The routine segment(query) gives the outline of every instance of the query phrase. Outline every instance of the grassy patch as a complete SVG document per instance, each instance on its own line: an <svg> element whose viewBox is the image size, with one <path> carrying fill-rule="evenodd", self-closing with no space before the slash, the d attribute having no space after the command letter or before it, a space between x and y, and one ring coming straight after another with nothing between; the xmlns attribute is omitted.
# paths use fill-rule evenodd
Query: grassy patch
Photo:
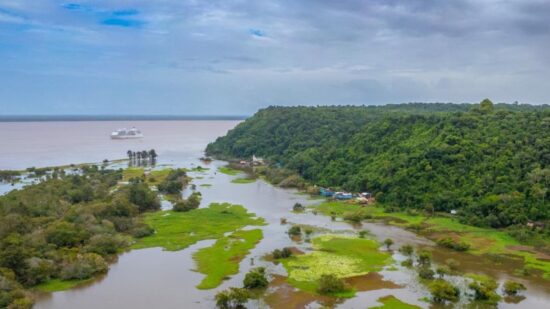
<svg viewBox="0 0 550 309"><path fill-rule="evenodd" d="M212 184L201 184L198 186L203 187L212 187Z"/></svg>
<svg viewBox="0 0 550 309"><path fill-rule="evenodd" d="M377 300L379 302L383 304L382 306L370 307L372 309L417 309L421 308L421 307L409 304L401 301L394 296L393 295L389 295L389 296L382 297Z"/></svg>
<svg viewBox="0 0 550 309"><path fill-rule="evenodd" d="M78 280L80 279L70 280L52 279L52 280L42 283L34 287L40 291L47 292L53 292L66 290L71 289L83 283L93 280L93 278L89 278L91 279L86 279Z"/></svg>
<svg viewBox="0 0 550 309"><path fill-rule="evenodd" d="M167 176L169 175L172 170L171 168L165 168L167 169L157 170L152 170L147 176L147 183L151 185L157 185L164 181Z"/></svg>
<svg viewBox="0 0 550 309"><path fill-rule="evenodd" d="M201 240L210 239L217 239L224 236L225 233L234 231L249 225L260 225L264 224L264 220L260 218L255 218L254 213L248 213L246 209L239 205L232 205L228 203L213 203L207 208L200 208L186 212L162 211L151 213L147 213L144 218L145 222L151 226L155 231L153 235L139 239L132 247L136 249L154 247L162 247L167 250L171 251L175 251L183 249Z"/></svg>
<svg viewBox="0 0 550 309"><path fill-rule="evenodd" d="M254 178L236 178L232 180L231 183L240 184L246 184L255 182L257 180Z"/></svg>
<svg viewBox="0 0 550 309"><path fill-rule="evenodd" d="M459 222L454 218L446 217L428 217L420 214L418 215L409 214L404 212L396 212L386 213L383 208L370 205L368 206L362 206L339 201L328 201L312 207L322 214L343 217L345 213L354 212L360 212L369 217L376 220L382 220L390 224L403 227L416 226L421 226L422 230L418 233L430 239L436 240L444 236L453 235L453 239L457 241L462 241L470 245L469 253L476 255L492 254L513 255L523 259L525 266L542 271L545 278L550 279L550 262L536 258L536 252L511 249L511 247L520 245L519 241L510 236L506 231L496 229L475 227L463 224Z"/></svg>
<svg viewBox="0 0 550 309"><path fill-rule="evenodd" d="M202 249L195 253L193 257L197 263L197 270L202 273L207 275L197 287L200 289L211 289L220 285L227 276L238 273L239 263L249 252L263 237L262 231L258 229L242 231L237 231L226 237L218 239L214 245L210 247Z"/></svg>
<svg viewBox="0 0 550 309"><path fill-rule="evenodd" d="M391 262L391 256L389 253L378 251L379 245L376 241L369 239L354 238L334 235L325 235L312 239L314 251L308 254L295 256L290 258L281 260L289 275L288 282L292 285L302 290L310 292L315 292L318 286L317 281L323 274L332 274L340 278L345 278L363 275L374 271L378 271ZM341 297L351 297L355 294L353 290L342 295L337 295Z"/></svg>
<svg viewBox="0 0 550 309"><path fill-rule="evenodd" d="M128 181L133 178L140 178L144 176L144 168L140 167L130 167L123 170L123 181Z"/></svg>
<svg viewBox="0 0 550 309"><path fill-rule="evenodd" d="M242 171L234 169L230 167L225 166L223 167L219 167L218 170L220 172L227 175L234 176L238 174L242 173Z"/></svg>

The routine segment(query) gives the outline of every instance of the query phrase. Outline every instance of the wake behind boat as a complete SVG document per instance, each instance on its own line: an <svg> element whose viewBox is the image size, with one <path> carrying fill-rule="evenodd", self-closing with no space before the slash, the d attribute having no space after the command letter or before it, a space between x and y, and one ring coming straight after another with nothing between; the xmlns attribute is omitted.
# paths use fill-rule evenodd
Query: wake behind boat
<svg viewBox="0 0 550 309"><path fill-rule="evenodd" d="M126 128L117 130L112 132L111 135L111 139L133 139L142 138L144 137L140 130L139 130L134 127L132 129L128 130Z"/></svg>

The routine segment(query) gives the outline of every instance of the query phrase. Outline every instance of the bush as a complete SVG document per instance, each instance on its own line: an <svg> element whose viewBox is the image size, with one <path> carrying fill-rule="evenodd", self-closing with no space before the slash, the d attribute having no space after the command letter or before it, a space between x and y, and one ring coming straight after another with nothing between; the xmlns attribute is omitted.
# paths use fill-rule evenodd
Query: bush
<svg viewBox="0 0 550 309"><path fill-rule="evenodd" d="M428 280L432 280L434 277L434 271L428 266L420 266L418 270L418 274L420 278Z"/></svg>
<svg viewBox="0 0 550 309"><path fill-rule="evenodd" d="M103 256L111 255L117 253L118 249L127 247L130 243L120 235L101 234L93 236L86 247L87 251L90 252L96 253Z"/></svg>
<svg viewBox="0 0 550 309"><path fill-rule="evenodd" d="M68 222L60 221L49 226L46 231L46 239L48 243L54 244L58 247L73 247L83 243L88 236L81 228L74 224Z"/></svg>
<svg viewBox="0 0 550 309"><path fill-rule="evenodd" d="M272 255L274 259L287 258L291 256L292 256L292 251L287 247L286 247L281 250L279 249L275 249L272 253Z"/></svg>
<svg viewBox="0 0 550 309"><path fill-rule="evenodd" d="M343 214L343 218L344 220L353 222L358 223L362 221L364 217L363 213L360 211L356 211L354 212L347 212Z"/></svg>
<svg viewBox="0 0 550 309"><path fill-rule="evenodd" d="M108 268L107 264L101 256L97 254L93 253L86 253L84 254L78 254L76 258L64 263L62 266L60 277L64 280L79 279L87 279L93 276L94 274L106 272Z"/></svg>
<svg viewBox="0 0 550 309"><path fill-rule="evenodd" d="M407 256L411 256L414 252L414 248L410 245L406 244L408 245L403 245L399 250L403 255Z"/></svg>
<svg viewBox="0 0 550 309"><path fill-rule="evenodd" d="M498 285L496 281L490 278L481 278L476 280L469 284L469 288L471 288L474 292L474 299L479 300L485 301L492 304L496 304L499 301L500 297L496 292Z"/></svg>
<svg viewBox="0 0 550 309"><path fill-rule="evenodd" d="M401 264L403 266L409 268L413 266L413 260L409 258L409 259L402 261Z"/></svg>
<svg viewBox="0 0 550 309"><path fill-rule="evenodd" d="M384 244L389 251L390 248L394 243L392 239L388 238L384 240Z"/></svg>
<svg viewBox="0 0 550 309"><path fill-rule="evenodd" d="M154 235L154 229L148 225L144 223L138 223L132 228L131 232L132 236L136 238L140 238L152 235L153 233Z"/></svg>
<svg viewBox="0 0 550 309"><path fill-rule="evenodd" d="M444 247L458 251L467 251L470 247L471 246L467 243L462 241L458 242L453 239L449 237L445 238L444 238L437 240L437 244Z"/></svg>
<svg viewBox="0 0 550 309"><path fill-rule="evenodd" d="M432 299L434 302L443 303L448 301L450 302L454 302L458 301L460 294L459 289L448 282L440 279L439 279L432 282L429 286L430 293L432 294Z"/></svg>
<svg viewBox="0 0 550 309"><path fill-rule="evenodd" d="M301 227L296 225L292 226L288 231L288 234L292 236L297 236L301 235Z"/></svg>
<svg viewBox="0 0 550 309"><path fill-rule="evenodd" d="M180 201L174 204L173 209L174 211L183 212L189 211L198 208L200 204L201 199L201 195L200 192L193 192L186 200Z"/></svg>
<svg viewBox="0 0 550 309"><path fill-rule="evenodd" d="M506 281L504 284L504 285L503 289L506 294L510 296L514 296L518 294L521 291L526 290L526 288L523 284L513 281Z"/></svg>
<svg viewBox="0 0 550 309"><path fill-rule="evenodd" d="M359 232L359 238L365 238L368 233L368 231L362 230L360 231Z"/></svg>
<svg viewBox="0 0 550 309"><path fill-rule="evenodd" d="M293 211L297 212L301 212L305 210L305 207L300 203L295 203L293 207Z"/></svg>
<svg viewBox="0 0 550 309"><path fill-rule="evenodd" d="M216 294L215 298L216 300L216 305L218 308L225 309L242 308L247 301L250 296L249 292L246 289L230 287L232 288L227 289Z"/></svg>
<svg viewBox="0 0 550 309"><path fill-rule="evenodd" d="M268 281L265 275L265 270L262 266L258 268L252 269L251 271L246 274L244 279L243 281L243 285L246 289L250 289L261 288L267 287L268 283Z"/></svg>
<svg viewBox="0 0 550 309"><path fill-rule="evenodd" d="M330 274L326 274L321 276L318 280L318 285L317 292L324 295L338 293L346 290L346 286L343 280L340 279L334 275Z"/></svg>
<svg viewBox="0 0 550 309"><path fill-rule="evenodd" d="M419 264L422 265L430 265L431 263L431 254L430 252L425 250L422 250L418 252L418 256L417 259Z"/></svg>

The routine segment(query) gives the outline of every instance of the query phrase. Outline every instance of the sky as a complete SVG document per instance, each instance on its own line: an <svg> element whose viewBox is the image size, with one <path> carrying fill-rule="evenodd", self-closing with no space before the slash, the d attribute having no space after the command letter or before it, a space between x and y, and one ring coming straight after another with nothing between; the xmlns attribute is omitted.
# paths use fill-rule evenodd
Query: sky
<svg viewBox="0 0 550 309"><path fill-rule="evenodd" d="M268 105L367 105L412 102L478 102L487 97L496 102L550 103L550 1L546 0L304 0L243 1L239 0L104 0L100 1L0 0L0 115L47 114L248 115Z"/></svg>

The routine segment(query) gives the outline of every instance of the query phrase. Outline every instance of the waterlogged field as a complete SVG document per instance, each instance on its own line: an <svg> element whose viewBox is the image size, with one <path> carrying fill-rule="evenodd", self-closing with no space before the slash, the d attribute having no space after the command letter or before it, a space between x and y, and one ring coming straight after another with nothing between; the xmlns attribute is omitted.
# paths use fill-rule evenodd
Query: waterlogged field
<svg viewBox="0 0 550 309"><path fill-rule="evenodd" d="M197 263L197 271L206 275L206 276L197 287L200 289L211 289L220 285L222 281L230 275L238 273L240 261L249 253L262 238L263 234L259 228L252 230L240 230L219 239L210 247L204 248L196 252L193 257Z"/></svg>
<svg viewBox="0 0 550 309"><path fill-rule="evenodd" d="M288 282L294 286L302 290L315 293L318 287L318 281L322 275L332 274L341 279L359 276L378 271L392 262L391 254L379 250L380 245L375 240L327 234L314 238L312 241L313 252L307 254L295 256L281 260L288 273ZM352 290L336 295L342 297L352 297L356 291Z"/></svg>
<svg viewBox="0 0 550 309"><path fill-rule="evenodd" d="M460 223L456 219L448 217L430 217L399 212L386 213L383 208L374 206L365 206L338 201L327 201L311 208L327 216L332 216L345 219L380 220L392 225L398 226L412 230L432 240L436 241L442 238L451 238L457 242L463 242L469 246L467 252L478 256L495 255L511 256L522 260L525 268L533 270L546 279L550 279L550 257L530 246L521 245L518 241L504 231L493 229L476 227ZM524 269L515 269L519 273Z"/></svg>
<svg viewBox="0 0 550 309"><path fill-rule="evenodd" d="M223 237L225 233L234 231L250 225L264 225L264 220L260 218L256 218L254 214L248 212L243 206L226 203L214 203L206 208L201 208L187 212L163 211L145 214L145 222L151 226L155 231L153 235L139 239L133 246L134 249L157 247L162 247L167 250L172 251L181 250L201 240L212 239L217 239Z"/></svg>

